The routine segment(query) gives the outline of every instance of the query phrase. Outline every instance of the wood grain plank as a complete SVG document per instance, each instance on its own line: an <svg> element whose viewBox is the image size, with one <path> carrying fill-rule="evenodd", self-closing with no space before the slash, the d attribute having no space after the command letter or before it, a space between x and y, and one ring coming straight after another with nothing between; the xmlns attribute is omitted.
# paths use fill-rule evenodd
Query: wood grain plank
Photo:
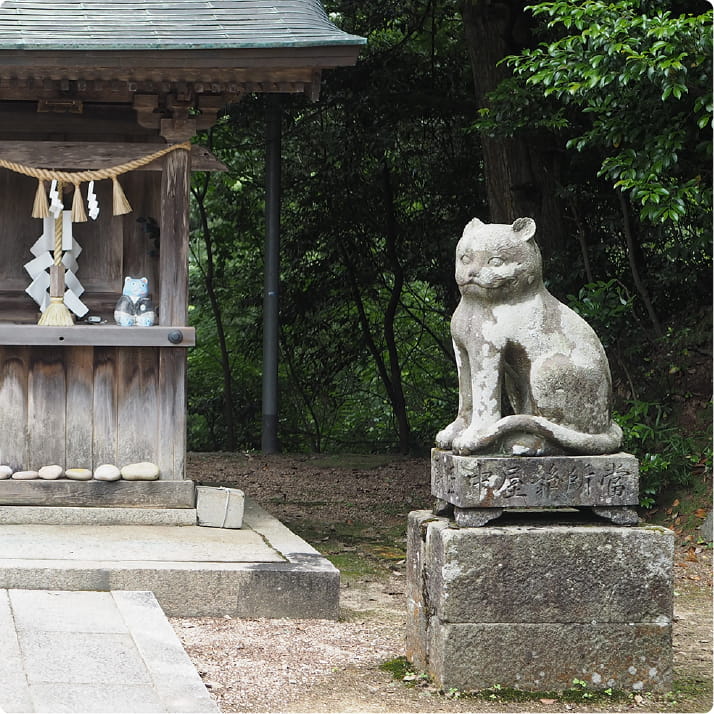
<svg viewBox="0 0 714 714"><path fill-rule="evenodd" d="M35 349L31 355L28 382L28 467L35 470L50 464L66 465L65 431L66 423L66 382L65 365L62 357L55 350L43 349Z"/></svg>
<svg viewBox="0 0 714 714"><path fill-rule="evenodd" d="M117 348L117 368L116 372L117 390L117 418L118 441L117 450L118 466L144 461L156 462L158 449L158 359L157 350L152 348Z"/></svg>
<svg viewBox="0 0 714 714"><path fill-rule="evenodd" d="M190 166L190 153L178 149L165 157L165 169L161 176L161 235L159 313L160 323L164 325L185 325L187 320L188 277L189 206Z"/></svg>
<svg viewBox="0 0 714 714"><path fill-rule="evenodd" d="M159 174L133 172L123 176L121 180L125 193L133 208L132 213L123 216L123 262L119 293L123 287L123 281L126 276L138 277L147 277L151 294L155 294L158 286L159 258L146 230L144 220L153 219L158 225L159 217L157 199L160 193L161 179Z"/></svg>
<svg viewBox="0 0 714 714"><path fill-rule="evenodd" d="M66 462L68 467L94 468L93 457L93 418L94 396L94 350L90 347L72 347L65 350L66 373L67 383L66 412Z"/></svg>
<svg viewBox="0 0 714 714"><path fill-rule="evenodd" d="M94 348L93 418L92 448L94 467L104 463L108 463L118 465L118 430L116 374L117 370L116 357L116 348Z"/></svg>
<svg viewBox="0 0 714 714"><path fill-rule="evenodd" d="M15 470L20 470L26 467L28 460L27 425L28 350L0 348L0 428L0 463L9 465Z"/></svg>
<svg viewBox="0 0 714 714"><path fill-rule="evenodd" d="M186 433L187 424L186 381L186 353L174 350L159 349L159 385L158 464L160 468L160 479L178 480L185 478Z"/></svg>

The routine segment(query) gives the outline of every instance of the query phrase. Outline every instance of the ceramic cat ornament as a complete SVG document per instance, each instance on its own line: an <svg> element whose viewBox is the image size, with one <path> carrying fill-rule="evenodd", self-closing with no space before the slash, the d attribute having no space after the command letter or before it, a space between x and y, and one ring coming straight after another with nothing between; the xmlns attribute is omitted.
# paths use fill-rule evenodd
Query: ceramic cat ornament
<svg viewBox="0 0 714 714"><path fill-rule="evenodd" d="M459 407L456 419L436 435L437 447L459 454L502 453L527 456L562 454L597 455L617 452L621 443L623 433L611 416L612 387L608 361L598 337L583 319L551 295L543 284L541 254L534 240L536 226L532 218L518 218L512 225L486 224L475 218L467 224L456 249L456 280L462 297L450 321L459 378Z"/></svg>

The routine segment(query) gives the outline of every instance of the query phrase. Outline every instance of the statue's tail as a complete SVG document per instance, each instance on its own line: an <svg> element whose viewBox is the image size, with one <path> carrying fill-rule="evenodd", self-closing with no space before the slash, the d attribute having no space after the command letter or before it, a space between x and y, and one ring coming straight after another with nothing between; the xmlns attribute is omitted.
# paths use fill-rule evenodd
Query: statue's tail
<svg viewBox="0 0 714 714"><path fill-rule="evenodd" d="M623 434L621 429L617 423L612 421L609 428L606 432L595 434L585 433L562 425L556 424L543 417L524 414L506 416L501 419L484 433L479 441L477 450L482 451L503 437L513 433L520 432L536 434L545 438L552 443L558 445L570 453L588 455L608 454L617 452L621 446Z"/></svg>

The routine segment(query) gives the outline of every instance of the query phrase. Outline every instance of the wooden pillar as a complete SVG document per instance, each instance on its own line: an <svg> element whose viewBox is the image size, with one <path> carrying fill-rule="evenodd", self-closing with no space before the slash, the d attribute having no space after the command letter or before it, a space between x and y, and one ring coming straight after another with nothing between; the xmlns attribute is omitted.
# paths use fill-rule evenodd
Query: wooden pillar
<svg viewBox="0 0 714 714"><path fill-rule="evenodd" d="M265 266L263 312L263 372L262 395L262 430L261 447L263 452L267 454L279 452L278 429L278 364L279 342L279 281L280 259L279 251L280 225L281 137L281 122L280 95L271 95L269 99L266 132L266 211Z"/></svg>
<svg viewBox="0 0 714 714"><path fill-rule="evenodd" d="M160 294L159 303L159 325L184 326L187 322L188 287L189 196L190 184L190 151L176 150L167 155L162 175L161 192L160 248L159 263ZM186 430L186 353L184 349L159 348L159 387L158 464L162 474L174 479L183 479L185 474Z"/></svg>
<svg viewBox="0 0 714 714"><path fill-rule="evenodd" d="M159 319L161 325L185 325L187 320L188 278L189 202L190 176L190 151L176 150L167 155L162 175L161 194L160 251L159 261L160 287Z"/></svg>

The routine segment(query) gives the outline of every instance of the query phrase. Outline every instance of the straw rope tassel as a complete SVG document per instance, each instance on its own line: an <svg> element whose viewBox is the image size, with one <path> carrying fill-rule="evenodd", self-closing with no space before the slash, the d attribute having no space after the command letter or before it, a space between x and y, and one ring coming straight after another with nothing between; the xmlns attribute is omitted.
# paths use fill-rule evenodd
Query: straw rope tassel
<svg viewBox="0 0 714 714"><path fill-rule="evenodd" d="M61 211L55 219L54 263L50 268L50 303L40 318L38 324L45 326L72 326L74 322L70 312L64 303L64 267L62 263L63 212ZM57 190L61 198L62 192L62 183L58 182Z"/></svg>
<svg viewBox="0 0 714 714"><path fill-rule="evenodd" d="M116 176L112 176L113 188L113 215L123 215L131 212L132 209Z"/></svg>
<svg viewBox="0 0 714 714"><path fill-rule="evenodd" d="M32 217L37 218L44 218L49 217L49 205L46 191L45 180L39 179L32 212Z"/></svg>
<svg viewBox="0 0 714 714"><path fill-rule="evenodd" d="M80 182L74 185L74 191L71 217L73 222L84 222L88 221L86 212L83 204L80 186Z"/></svg>

